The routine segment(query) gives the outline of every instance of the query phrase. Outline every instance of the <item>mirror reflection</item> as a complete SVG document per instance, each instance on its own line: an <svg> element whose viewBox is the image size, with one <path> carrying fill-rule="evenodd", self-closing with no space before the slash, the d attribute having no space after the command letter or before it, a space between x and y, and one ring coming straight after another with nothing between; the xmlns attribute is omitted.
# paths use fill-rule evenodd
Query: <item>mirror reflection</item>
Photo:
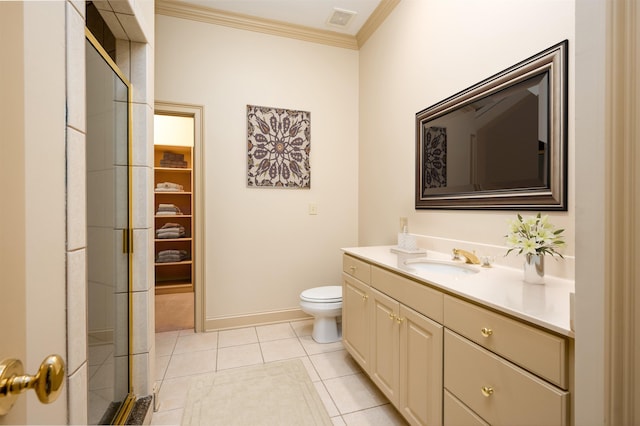
<svg viewBox="0 0 640 426"><path fill-rule="evenodd" d="M424 194L435 194L538 187L546 187L548 183L548 101L547 96L548 72L526 80L516 85L468 104L449 113L423 123L423 164L425 181Z"/></svg>

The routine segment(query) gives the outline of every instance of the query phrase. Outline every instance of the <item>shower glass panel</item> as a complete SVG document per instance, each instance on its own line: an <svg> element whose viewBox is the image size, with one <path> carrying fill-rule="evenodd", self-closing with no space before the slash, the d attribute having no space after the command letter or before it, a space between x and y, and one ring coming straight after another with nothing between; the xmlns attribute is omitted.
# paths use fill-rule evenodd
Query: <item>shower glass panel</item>
<svg viewBox="0 0 640 426"><path fill-rule="evenodd" d="M90 424L109 424L116 422L130 403L130 305L130 211L129 140L130 128L129 107L129 84L93 38L88 33L86 44L86 96L87 126L86 143L88 310L87 319L88 337L88 420Z"/></svg>

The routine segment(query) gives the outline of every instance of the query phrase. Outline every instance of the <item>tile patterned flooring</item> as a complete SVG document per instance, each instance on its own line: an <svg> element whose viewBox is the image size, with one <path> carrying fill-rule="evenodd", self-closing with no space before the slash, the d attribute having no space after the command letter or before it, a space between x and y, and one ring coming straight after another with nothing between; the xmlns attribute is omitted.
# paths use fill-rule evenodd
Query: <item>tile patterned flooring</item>
<svg viewBox="0 0 640 426"><path fill-rule="evenodd" d="M294 358L301 358L332 420L334 425L407 425L403 419L345 350L341 342L326 344L318 344L311 338L312 320L276 324L205 333L195 333L191 330L185 330L156 333L156 386L159 391L159 408L152 416L151 424L162 425L180 425L190 383L196 375L222 370Z"/></svg>

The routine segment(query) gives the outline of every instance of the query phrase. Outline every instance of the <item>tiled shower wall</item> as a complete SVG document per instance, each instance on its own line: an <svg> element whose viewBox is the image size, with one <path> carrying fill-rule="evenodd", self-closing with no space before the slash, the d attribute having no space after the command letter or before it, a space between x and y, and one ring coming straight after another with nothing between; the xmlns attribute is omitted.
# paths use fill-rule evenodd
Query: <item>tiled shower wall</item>
<svg viewBox="0 0 640 426"><path fill-rule="evenodd" d="M146 41L129 1L118 1L116 11L108 1L94 2L110 19L105 19L116 36L123 37L117 41L117 64L131 83L133 96L132 115L133 184L132 191L134 247L133 276L133 391L138 397L151 394L154 381L154 315L152 232L152 195L151 191L153 155L152 133L153 125L153 46ZM87 424L87 324L86 189L86 151L85 146L86 124L85 97L85 1L66 1L66 60L67 146L66 151L67 171L67 370L68 420L70 424ZM128 38L135 38L140 41L132 41Z"/></svg>

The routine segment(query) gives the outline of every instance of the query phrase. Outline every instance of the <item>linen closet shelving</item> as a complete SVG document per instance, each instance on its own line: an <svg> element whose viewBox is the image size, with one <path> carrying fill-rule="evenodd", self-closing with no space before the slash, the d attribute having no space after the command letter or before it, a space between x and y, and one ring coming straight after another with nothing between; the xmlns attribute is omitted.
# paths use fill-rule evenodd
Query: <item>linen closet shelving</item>
<svg viewBox="0 0 640 426"><path fill-rule="evenodd" d="M194 288L193 283L194 230L193 171L193 163L192 146L154 145L154 185L155 271L155 290L156 294L192 292Z"/></svg>

